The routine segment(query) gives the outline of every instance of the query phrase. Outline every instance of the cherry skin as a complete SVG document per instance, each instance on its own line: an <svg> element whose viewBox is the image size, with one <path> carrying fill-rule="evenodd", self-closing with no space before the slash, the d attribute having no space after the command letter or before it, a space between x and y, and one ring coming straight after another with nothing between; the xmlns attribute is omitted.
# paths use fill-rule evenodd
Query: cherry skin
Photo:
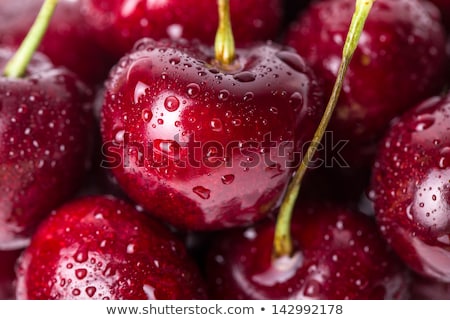
<svg viewBox="0 0 450 320"><path fill-rule="evenodd" d="M168 1L124 0L82 0L84 14L98 40L113 54L120 57L131 49L136 41L144 37L150 37L157 40L166 38L177 39L183 38L190 39L198 39L207 44L213 44L218 24L217 1L205 0L172 0ZM257 40L264 40L276 38L282 19L282 0L266 0L263 4L258 0L249 0L245 1L231 0L230 8L236 42L240 45Z"/></svg>
<svg viewBox="0 0 450 320"><path fill-rule="evenodd" d="M22 251L21 249L17 249L19 250L0 251L0 261L2 262L0 265L0 300L4 300L13 299L15 296L14 290L15 274L14 270L16 262Z"/></svg>
<svg viewBox="0 0 450 320"><path fill-rule="evenodd" d="M372 219L360 213L342 207L313 205L307 208L297 209L291 225L292 235L296 249L291 257L272 258L272 253L274 234L274 223L270 221L242 230L236 230L225 232L213 242L208 255L206 271L211 297L218 299L325 299L329 300L352 299L401 299L407 297L408 281L409 277L406 269L386 244L377 230L376 225Z"/></svg>
<svg viewBox="0 0 450 320"><path fill-rule="evenodd" d="M105 79L110 68L113 64L114 60L106 55L103 49L101 49L94 38L81 13L81 4L80 0L60 0L53 15L48 29L39 48L39 50L48 56L55 65L60 65L65 66L80 76L84 82L93 84L101 82ZM17 47L28 32L44 0L23 0L19 1L0 1L0 44Z"/></svg>
<svg viewBox="0 0 450 320"><path fill-rule="evenodd" d="M38 229L29 246L21 257L17 269L17 299L142 299L201 299L206 298L204 285L198 270L189 257L183 243L161 224L151 219L128 204L109 196L94 196L77 200L66 204L53 213Z"/></svg>
<svg viewBox="0 0 450 320"><path fill-rule="evenodd" d="M437 6L441 13L442 17L442 21L445 26L446 26L448 32L449 29L450 31L450 2L446 0L428 0L431 2L436 6Z"/></svg>
<svg viewBox="0 0 450 320"><path fill-rule="evenodd" d="M319 119L321 94L311 73L297 54L274 44L253 46L238 52L233 71L225 71L214 65L213 50L196 42L155 41L146 39L136 45L134 52L124 57L113 70L107 83L101 123L105 154L111 161L104 164L111 167L120 185L128 196L156 216L178 227L196 230L209 230L251 223L266 216L281 197L297 163L290 164L289 160L311 138Z"/></svg>
<svg viewBox="0 0 450 320"><path fill-rule="evenodd" d="M65 69L54 67L46 57L36 53L24 78L12 78L0 77L0 104L1 108L0 137L0 248L19 247L24 245L38 222L54 208L70 197L80 185L89 163L91 143L90 132L92 121L90 106L91 93L78 79L74 74ZM8 49L0 49L0 71L4 68L6 63L14 53Z"/></svg>
<svg viewBox="0 0 450 320"><path fill-rule="evenodd" d="M429 98L400 118L392 127L380 147L373 170L372 183L375 213L381 229L388 241L410 268L421 274L441 281L450 282L450 252L448 248L450 241L450 127L450 96Z"/></svg>
<svg viewBox="0 0 450 320"><path fill-rule="evenodd" d="M340 100L330 126L337 140L350 140L350 144L344 150L345 158L353 166L370 164L376 151L375 144L384 133L391 119L433 94L438 93L443 85L446 74L445 32L440 22L439 13L434 6L425 5L419 0L377 0L374 5L366 24L359 44L347 74ZM342 50L348 27L348 22L353 14L354 0L337 0L335 1L318 1L311 5L292 26L286 36L286 43L296 49L312 67L325 86L325 92L330 92L336 78Z"/></svg>

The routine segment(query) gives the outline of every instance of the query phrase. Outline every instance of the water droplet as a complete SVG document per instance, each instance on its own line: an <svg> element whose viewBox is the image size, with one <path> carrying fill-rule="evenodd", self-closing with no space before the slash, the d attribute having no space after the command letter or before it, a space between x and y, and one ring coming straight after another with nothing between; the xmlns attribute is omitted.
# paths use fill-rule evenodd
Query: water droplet
<svg viewBox="0 0 450 320"><path fill-rule="evenodd" d="M153 113L148 109L144 109L142 112L142 117L143 121L148 122L152 119L153 115Z"/></svg>
<svg viewBox="0 0 450 320"><path fill-rule="evenodd" d="M415 124L415 130L419 132L422 131L423 131L431 127L435 122L435 118L431 115L421 115L417 117L417 120Z"/></svg>
<svg viewBox="0 0 450 320"><path fill-rule="evenodd" d="M271 107L269 110L270 112L276 115L277 113L278 115L278 109L275 107Z"/></svg>
<svg viewBox="0 0 450 320"><path fill-rule="evenodd" d="M305 285L303 294L308 297L318 297L320 293L321 289L321 285L317 280L311 279L307 281L307 282Z"/></svg>
<svg viewBox="0 0 450 320"><path fill-rule="evenodd" d="M85 289L86 293L89 297L93 297L94 296L96 292L96 288L92 286L90 286Z"/></svg>
<svg viewBox="0 0 450 320"><path fill-rule="evenodd" d="M237 118L232 120L232 124L235 126L240 126L242 122L240 119Z"/></svg>
<svg viewBox="0 0 450 320"><path fill-rule="evenodd" d="M75 270L75 274L78 279L81 280L85 278L87 274L87 270L83 268L84 269L79 269Z"/></svg>
<svg viewBox="0 0 450 320"><path fill-rule="evenodd" d="M119 144L124 142L125 132L125 130L120 130L116 132L114 140L115 140L115 142L119 143Z"/></svg>
<svg viewBox="0 0 450 320"><path fill-rule="evenodd" d="M296 71L304 73L306 68L305 62L303 60L299 55L293 52L286 51L282 51L277 53L276 52L276 56L282 61L290 67Z"/></svg>
<svg viewBox="0 0 450 320"><path fill-rule="evenodd" d="M211 120L210 125L213 131L219 132L222 131L223 127L221 120L217 118L215 118Z"/></svg>
<svg viewBox="0 0 450 320"><path fill-rule="evenodd" d="M73 288L72 293L74 296L79 296L81 293L82 292L78 289L74 289Z"/></svg>
<svg viewBox="0 0 450 320"><path fill-rule="evenodd" d="M190 98L195 98L199 94L201 89L199 85L195 83L190 83L186 88L188 96L192 97Z"/></svg>
<svg viewBox="0 0 450 320"><path fill-rule="evenodd" d="M450 167L450 147L446 147L441 150L440 155L441 156L439 160L439 167L443 169L449 167Z"/></svg>
<svg viewBox="0 0 450 320"><path fill-rule="evenodd" d="M245 102L249 102L253 100L254 98L254 93L252 92L248 92L244 95L243 99Z"/></svg>
<svg viewBox="0 0 450 320"><path fill-rule="evenodd" d="M165 108L170 112L176 111L179 107L180 103L177 97L173 96L170 96L165 99L164 104Z"/></svg>
<svg viewBox="0 0 450 320"><path fill-rule="evenodd" d="M230 175L225 175L221 177L222 183L226 185L228 185L232 183L233 183L233 182L235 178L236 177L232 174L228 174Z"/></svg>
<svg viewBox="0 0 450 320"><path fill-rule="evenodd" d="M80 251L79 251L75 254L74 258L76 262L81 263L86 262L88 259L88 254L86 250L82 250Z"/></svg>
<svg viewBox="0 0 450 320"><path fill-rule="evenodd" d="M163 125L164 124L164 120L162 119L158 119L157 122L159 125Z"/></svg>
<svg viewBox="0 0 450 320"><path fill-rule="evenodd" d="M293 110L299 109L297 108L302 107L303 103L303 96L298 92L296 92L292 94L289 100L289 104L295 109Z"/></svg>
<svg viewBox="0 0 450 320"><path fill-rule="evenodd" d="M218 98L221 101L227 101L230 95L229 91L225 90L221 90L219 93Z"/></svg>
<svg viewBox="0 0 450 320"><path fill-rule="evenodd" d="M174 57L170 59L169 58L169 63L173 65L176 65L180 63L180 58L178 57Z"/></svg>
<svg viewBox="0 0 450 320"><path fill-rule="evenodd" d="M201 198L205 200L209 199L210 197L211 191L208 189L201 186L197 186L193 188L193 192L199 196Z"/></svg>
<svg viewBox="0 0 450 320"><path fill-rule="evenodd" d="M135 244L132 243L127 245L127 249L126 250L128 254L133 254L135 251Z"/></svg>
<svg viewBox="0 0 450 320"><path fill-rule="evenodd" d="M243 72L238 73L233 76L234 79L240 82L251 82L255 80L257 75L252 72L247 71L243 71Z"/></svg>

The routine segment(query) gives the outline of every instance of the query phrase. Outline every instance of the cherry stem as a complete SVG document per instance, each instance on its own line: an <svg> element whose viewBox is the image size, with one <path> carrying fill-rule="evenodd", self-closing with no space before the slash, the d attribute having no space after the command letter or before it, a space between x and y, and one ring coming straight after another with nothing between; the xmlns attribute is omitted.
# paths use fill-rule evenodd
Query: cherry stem
<svg viewBox="0 0 450 320"><path fill-rule="evenodd" d="M220 64L224 66L228 65L232 63L235 57L235 45L231 22L230 15L230 7L229 0L218 0L219 24L215 39L215 58Z"/></svg>
<svg viewBox="0 0 450 320"><path fill-rule="evenodd" d="M301 164L288 187L286 195L282 203L277 220L274 239L274 257L291 256L293 252L293 247L290 229L292 216L295 205L300 189L302 180L321 141L332 116L340 94L348 67L356 49L367 18L375 0L356 0L355 10L352 19L344 46L342 56L342 60L339 69L336 81L333 88L331 96L321 121L315 133L312 141Z"/></svg>
<svg viewBox="0 0 450 320"><path fill-rule="evenodd" d="M27 67L39 45L47 29L52 16L58 2L58 0L46 0L42 6L34 23L15 54L8 62L4 70L4 76L11 78L19 78L25 75Z"/></svg>

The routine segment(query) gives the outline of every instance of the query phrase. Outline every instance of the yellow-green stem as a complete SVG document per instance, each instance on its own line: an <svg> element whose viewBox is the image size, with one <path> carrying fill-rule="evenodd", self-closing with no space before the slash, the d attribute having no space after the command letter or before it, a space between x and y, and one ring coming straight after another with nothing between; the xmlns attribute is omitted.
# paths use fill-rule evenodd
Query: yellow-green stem
<svg viewBox="0 0 450 320"><path fill-rule="evenodd" d="M4 76L12 78L19 78L25 75L27 67L39 45L46 31L57 4L59 0L46 0L42 6L35 21L30 30L13 57L8 62L4 70Z"/></svg>
<svg viewBox="0 0 450 320"><path fill-rule="evenodd" d="M222 65L226 66L232 63L235 57L235 45L230 16L230 7L229 0L218 0L219 24L215 40L215 57L218 62Z"/></svg>
<svg viewBox="0 0 450 320"><path fill-rule="evenodd" d="M356 49L366 21L375 0L356 0L355 9L344 46L342 55L342 59L335 84L333 88L331 96L321 121L315 133L312 141L301 164L288 187L287 192L280 209L276 225L274 240L274 257L289 256L293 254L293 247L290 229L291 220L294 208L300 189L302 180L322 139L335 108L342 88L344 79L350 62Z"/></svg>

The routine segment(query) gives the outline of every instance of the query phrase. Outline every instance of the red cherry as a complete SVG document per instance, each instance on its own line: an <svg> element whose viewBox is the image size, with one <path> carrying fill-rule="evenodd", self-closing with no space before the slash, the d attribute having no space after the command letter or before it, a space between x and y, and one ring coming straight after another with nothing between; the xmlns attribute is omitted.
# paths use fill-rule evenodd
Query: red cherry
<svg viewBox="0 0 450 320"><path fill-rule="evenodd" d="M124 202L110 197L99 196L85 198L66 204L55 212L41 225L19 261L17 276L17 299L202 299L206 297L203 283L196 267L188 256L183 243L164 227Z"/></svg>
<svg viewBox="0 0 450 320"><path fill-rule="evenodd" d="M54 208L70 197L80 185L89 163L91 142L90 133L92 126L92 118L90 106L91 93L78 79L75 75L65 69L54 67L47 58L40 54L35 54L23 78L14 78L0 77L0 105L1 109L0 134L0 248L4 248L22 246L27 240L37 223ZM0 49L0 70L4 69L6 63L13 55L12 50Z"/></svg>
<svg viewBox="0 0 450 320"><path fill-rule="evenodd" d="M198 39L207 44L213 44L218 22L216 0L177 0L161 1L131 0L82 0L84 12L87 21L95 31L98 41L104 45L112 53L119 57L128 52L136 41L144 37L150 37L157 40L167 38L175 40L182 38L191 39ZM257 40L273 39L277 35L282 17L282 0L267 0L262 3L258 0L249 0L243 1L231 0L231 14L236 41L240 45Z"/></svg>
<svg viewBox="0 0 450 320"><path fill-rule="evenodd" d="M440 21L436 8L432 6L424 6L421 0L379 0L374 3L373 9L366 23L361 39L346 77L342 94L333 119L329 128L334 132L336 140L350 140L350 144L344 150L347 161L356 166L371 163L375 152L374 144L379 140L392 118L441 89L446 73L445 33ZM313 68L317 75L325 84L326 92L330 92L336 76L341 58L342 46L346 37L348 25L353 12L354 0L316 1L301 15L297 23L293 25L288 33L286 42L297 50Z"/></svg>
<svg viewBox="0 0 450 320"><path fill-rule="evenodd" d="M295 249L292 255L279 258L273 258L274 223L270 221L247 229L225 232L212 243L207 262L208 281L212 298L221 299L325 299L335 300L346 299L401 299L407 297L408 283L408 274L406 269L388 247L377 231L374 221L363 214L334 206L315 206L297 209L291 225L292 235Z"/></svg>
<svg viewBox="0 0 450 320"><path fill-rule="evenodd" d="M104 164L111 167L120 185L130 197L156 216L176 226L191 229L216 229L251 223L267 215L280 199L296 165L288 161L311 138L320 114L320 93L313 77L300 56L275 44L257 45L237 51L237 57L231 71L222 70L215 61L212 49L197 42L152 41L147 39L138 43L132 53L125 56L113 70L107 84L102 116L102 130L105 152L110 160Z"/></svg>
<svg viewBox="0 0 450 320"><path fill-rule="evenodd" d="M448 283L441 282L428 278L414 275L413 280L411 286L411 291L412 299L425 300L450 300L450 284Z"/></svg>
<svg viewBox="0 0 450 320"><path fill-rule="evenodd" d="M47 31L39 48L39 50L48 56L56 66L60 65L65 66L80 76L85 81L89 83L97 83L105 79L108 71L114 62L105 53L99 46L94 38L81 13L81 9L80 0L60 0L58 4ZM25 36L30 28L44 0L22 0L20 1L0 1L0 44L16 47L19 46Z"/></svg>
<svg viewBox="0 0 450 320"><path fill-rule="evenodd" d="M449 122L450 116L450 96L430 98L403 116L393 125L379 149L377 159L373 169L372 186L374 193L375 212L382 231L392 246L409 266L418 273L446 282L450 282L450 253L448 249L450 242L450 130Z"/></svg>

